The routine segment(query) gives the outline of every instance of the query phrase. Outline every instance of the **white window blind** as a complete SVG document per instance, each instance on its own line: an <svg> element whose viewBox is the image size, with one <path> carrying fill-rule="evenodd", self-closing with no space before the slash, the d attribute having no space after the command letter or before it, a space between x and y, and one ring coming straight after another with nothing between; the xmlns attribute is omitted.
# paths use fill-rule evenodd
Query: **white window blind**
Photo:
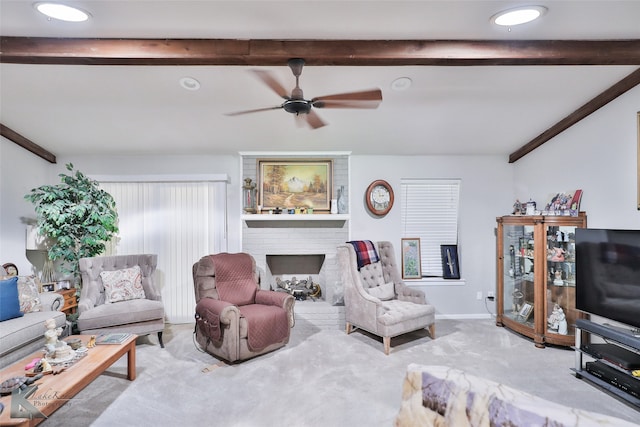
<svg viewBox="0 0 640 427"><path fill-rule="evenodd" d="M106 252L111 255L141 253L153 253L158 255L156 283L161 292L168 321L174 323L192 322L195 309L195 302L191 267L202 256L227 250L226 215L226 182L103 182L99 185L114 197L119 217L119 233Z"/></svg>
<svg viewBox="0 0 640 427"><path fill-rule="evenodd" d="M442 179L402 179L401 184L401 204L402 236L408 238L420 238L421 246L421 260L422 276L443 277L440 244L458 244L458 225L460 180Z"/></svg>

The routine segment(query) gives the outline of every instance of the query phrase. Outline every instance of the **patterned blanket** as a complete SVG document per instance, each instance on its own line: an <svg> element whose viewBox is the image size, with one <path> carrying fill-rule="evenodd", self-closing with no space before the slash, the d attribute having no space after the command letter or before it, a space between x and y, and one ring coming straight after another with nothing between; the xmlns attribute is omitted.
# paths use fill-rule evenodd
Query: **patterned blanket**
<svg viewBox="0 0 640 427"><path fill-rule="evenodd" d="M369 264L375 263L379 261L379 257L374 245L372 241L368 240L362 240L360 241L352 241L346 242L353 245L355 251L357 256L358 270L365 266Z"/></svg>

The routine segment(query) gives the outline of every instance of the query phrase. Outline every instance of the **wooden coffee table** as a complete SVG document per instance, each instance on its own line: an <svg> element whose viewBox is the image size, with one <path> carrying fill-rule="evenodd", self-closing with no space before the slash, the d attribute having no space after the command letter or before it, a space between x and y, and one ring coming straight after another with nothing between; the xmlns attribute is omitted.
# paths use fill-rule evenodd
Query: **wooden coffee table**
<svg viewBox="0 0 640 427"><path fill-rule="evenodd" d="M56 375L46 375L34 383L39 388L26 400L46 416L50 415L90 383L126 353L128 363L127 378L132 381L136 378L136 366L135 362L136 352L136 335L132 335L121 344L98 345L89 349L87 355L62 372ZM0 397L0 402L4 403L4 409L0 417L0 426L34 426L45 420L45 418L11 418L11 411L12 395ZM29 356L0 371L0 382L13 377L26 376L24 367L34 359L42 356L42 352L36 352ZM79 338L86 344L90 340L90 335L75 335L64 339Z"/></svg>

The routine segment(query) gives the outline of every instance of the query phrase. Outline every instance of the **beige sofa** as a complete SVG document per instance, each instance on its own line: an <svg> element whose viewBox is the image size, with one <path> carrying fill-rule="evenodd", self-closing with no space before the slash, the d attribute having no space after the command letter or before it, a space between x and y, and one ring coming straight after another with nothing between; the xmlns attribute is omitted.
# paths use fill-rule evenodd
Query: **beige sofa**
<svg viewBox="0 0 640 427"><path fill-rule="evenodd" d="M23 358L32 353L44 348L45 321L54 318L57 327L64 328L66 324L66 314L60 311L64 303L63 295L53 292L37 294L40 305L38 311L26 312L23 316L10 319L0 322L0 368L3 368ZM0 271L0 276L4 276L4 271Z"/></svg>

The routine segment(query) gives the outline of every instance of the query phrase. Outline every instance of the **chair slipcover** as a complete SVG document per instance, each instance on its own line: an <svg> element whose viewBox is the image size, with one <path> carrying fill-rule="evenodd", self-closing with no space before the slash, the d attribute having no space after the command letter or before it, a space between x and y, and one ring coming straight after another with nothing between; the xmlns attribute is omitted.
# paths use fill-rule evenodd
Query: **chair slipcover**
<svg viewBox="0 0 640 427"><path fill-rule="evenodd" d="M196 341L201 348L213 355L231 362L248 359L274 350L288 344L290 331L294 324L294 297L286 293L260 289L255 261L249 254L243 253L232 254L222 253L203 257L192 267L196 302Z"/></svg>

